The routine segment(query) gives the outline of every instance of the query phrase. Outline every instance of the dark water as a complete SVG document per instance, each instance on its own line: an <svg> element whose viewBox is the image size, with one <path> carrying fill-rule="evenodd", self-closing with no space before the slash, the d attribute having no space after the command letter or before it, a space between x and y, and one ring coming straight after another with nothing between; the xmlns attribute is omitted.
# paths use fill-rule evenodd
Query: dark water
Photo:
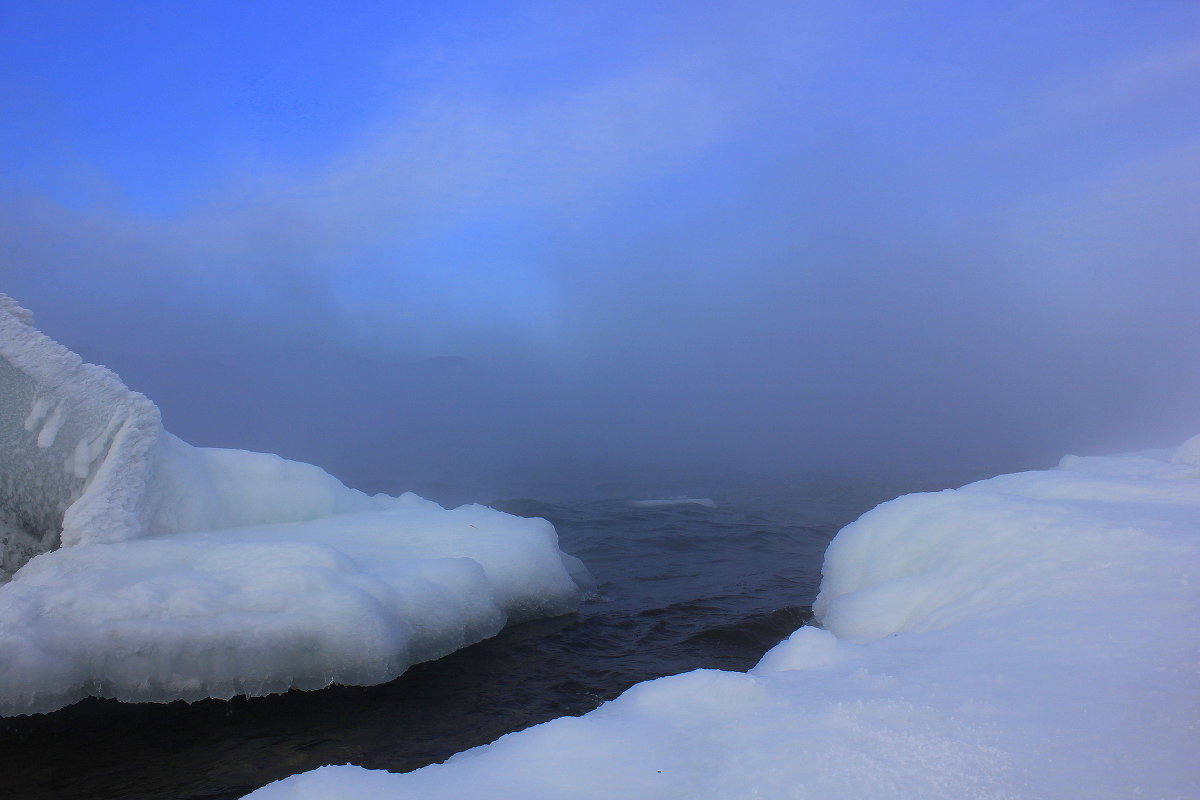
<svg viewBox="0 0 1200 800"><path fill-rule="evenodd" d="M511 513L549 518L558 528L563 549L583 559L599 582L599 594L572 616L524 624L439 661L416 666L392 683L374 687L339 687L260 698L157 705L88 700L51 714L0 720L0 797L100 800L104 798L235 798L278 778L327 764L349 763L394 771L409 771L514 731L562 715L584 713L639 681L701 667L743 670L810 617L825 547L839 528L875 504L903 492L945 484L809 475L789 480L726 476L671 483L604 483L570 480L511 486L493 505ZM628 501L679 496L713 498L716 508L690 504L635 508Z"/></svg>

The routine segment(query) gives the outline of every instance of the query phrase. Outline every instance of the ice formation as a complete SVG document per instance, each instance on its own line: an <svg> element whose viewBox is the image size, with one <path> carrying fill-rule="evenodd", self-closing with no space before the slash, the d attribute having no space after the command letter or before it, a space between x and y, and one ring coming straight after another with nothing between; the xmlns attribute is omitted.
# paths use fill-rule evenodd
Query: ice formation
<svg viewBox="0 0 1200 800"><path fill-rule="evenodd" d="M1200 436L1176 451L1107 458L1065 458L1057 470L1001 476L955 490L905 496L879 506L839 533L827 553L816 611L821 627L804 627L770 651L750 673L701 670L640 684L584 717L556 719L405 775L334 765L276 782L250 795L254 800L327 800L362 797L470 800L474 798L858 798L1110 800L1193 797L1200 780L1200 516Z"/></svg>
<svg viewBox="0 0 1200 800"><path fill-rule="evenodd" d="M340 683L365 684L390 680L418 661L433 659L494 634L508 622L572 611L590 579L580 562L559 551L556 533L548 521L518 518L476 505L447 510L413 495L372 497L347 487L315 466L258 453L193 447L163 430L157 408L104 367L91 365L36 330L30 313L0 294L0 715L52 710L87 695L158 701L255 694Z"/></svg>

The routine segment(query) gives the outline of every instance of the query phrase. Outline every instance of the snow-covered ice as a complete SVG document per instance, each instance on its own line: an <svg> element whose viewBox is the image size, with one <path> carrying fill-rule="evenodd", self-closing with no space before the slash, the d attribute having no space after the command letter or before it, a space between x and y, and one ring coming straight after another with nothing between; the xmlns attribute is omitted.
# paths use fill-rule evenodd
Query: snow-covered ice
<svg viewBox="0 0 1200 800"><path fill-rule="evenodd" d="M434 659L494 634L509 622L573 611L591 581L582 563L560 551L553 525L473 505L449 510L413 495L372 497L347 487L317 467L261 453L192 447L164 430L155 404L128 389L107 368L91 365L36 330L30 313L0 294L0 715L52 710L89 695L156 701L218 697L391 680L415 662Z"/></svg>
<svg viewBox="0 0 1200 800"><path fill-rule="evenodd" d="M253 800L335 800L343 798L686 798L911 798L1178 799L1195 797L1200 783L1200 494L1199 436L1177 450L1101 458L1065 458L1056 470L1000 476L955 490L905 496L883 504L842 530L828 549L816 612L821 627L805 626L770 651L747 673L701 670L639 684L584 717L556 719L405 775L334 765L279 781L252 793Z"/></svg>

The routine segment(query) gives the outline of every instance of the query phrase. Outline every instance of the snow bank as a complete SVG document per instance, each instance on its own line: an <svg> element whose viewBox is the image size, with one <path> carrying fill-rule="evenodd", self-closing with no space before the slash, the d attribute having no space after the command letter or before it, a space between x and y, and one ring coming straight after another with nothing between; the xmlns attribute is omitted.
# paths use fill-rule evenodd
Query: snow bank
<svg viewBox="0 0 1200 800"><path fill-rule="evenodd" d="M901 497L871 511L842 531L828 549L816 612L823 627L803 627L768 653L749 674L704 670L643 683L584 717L558 719L455 756L445 763L399 775L334 765L278 782L251 794L254 800L332 800L336 798L753 798L1087 798L1193 798L1200 780L1200 557L1200 437L1177 451L1108 458L1066 458L1057 470L1002 476L955 490Z"/></svg>
<svg viewBox="0 0 1200 800"><path fill-rule="evenodd" d="M508 622L572 611L589 579L580 562L560 552L552 525L472 505L449 511L412 495L371 497L347 487L318 468L266 454L192 447L163 430L157 409L148 399L127 389L111 371L89 364L36 330L30 313L0 294L0 671L0 715L50 710L87 695L158 701L253 694L342 683L368 684L390 680L418 661L433 659L494 634Z"/></svg>

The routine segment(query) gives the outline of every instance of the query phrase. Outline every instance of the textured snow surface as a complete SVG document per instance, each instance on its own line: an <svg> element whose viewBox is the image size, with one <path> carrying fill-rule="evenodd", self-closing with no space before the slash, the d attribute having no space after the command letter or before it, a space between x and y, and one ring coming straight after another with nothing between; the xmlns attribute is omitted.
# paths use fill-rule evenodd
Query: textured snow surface
<svg viewBox="0 0 1200 800"><path fill-rule="evenodd" d="M33 328L31 314L0 294L0 715L51 710L88 695L155 701L255 694L340 683L368 684L390 680L414 663L439 657L498 632L508 622L572 611L590 578L580 562L562 553L550 522L518 518L476 505L449 510L411 495L368 497L313 466L259 453L193 447L164 431L154 403L127 388L109 370L87 363Z"/></svg>
<svg viewBox="0 0 1200 800"><path fill-rule="evenodd" d="M272 784L250 795L256 800L333 800L337 798L614 798L1006 798L1083 799L1194 798L1200 780L1200 511L1200 440L1192 440L1177 451L1104 458L1065 458L1057 470L1001 476L955 490L905 496L879 506L839 533L828 550L817 610L820 627L803 627L769 652L749 674L702 670L640 684L588 715L545 723L408 774L396 775L349 766L329 766Z"/></svg>

